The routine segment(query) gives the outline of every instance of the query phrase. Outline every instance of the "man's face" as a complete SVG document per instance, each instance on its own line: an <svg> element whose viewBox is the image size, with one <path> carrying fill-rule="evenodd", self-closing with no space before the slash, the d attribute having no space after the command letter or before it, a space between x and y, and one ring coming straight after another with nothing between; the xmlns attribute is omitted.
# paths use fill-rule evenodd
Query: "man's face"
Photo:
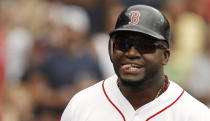
<svg viewBox="0 0 210 121"><path fill-rule="evenodd" d="M146 80L147 80L154 77L159 74L159 75L163 74L163 66L167 63L169 56L169 52L166 48L164 49L160 47L159 46L164 45L163 43L159 42L153 38L144 35L140 35L135 33L128 33L127 35L123 34L118 36L114 39L114 47L112 60L115 71L118 76L124 84L136 86L139 85ZM160 45L157 47L156 45Z"/></svg>

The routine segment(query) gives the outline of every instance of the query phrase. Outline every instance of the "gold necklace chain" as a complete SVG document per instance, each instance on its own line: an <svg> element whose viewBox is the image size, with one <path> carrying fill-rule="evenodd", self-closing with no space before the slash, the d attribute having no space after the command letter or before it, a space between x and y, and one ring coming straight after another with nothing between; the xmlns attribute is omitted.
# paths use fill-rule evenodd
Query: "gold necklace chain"
<svg viewBox="0 0 210 121"><path fill-rule="evenodd" d="M162 85L158 92L155 98L155 99L159 97L162 91Z"/></svg>
<svg viewBox="0 0 210 121"><path fill-rule="evenodd" d="M165 92L168 87L169 82L168 79L167 75L165 75L165 78L164 83L159 90L155 98L155 99L159 97L163 92ZM165 87L165 91L164 89ZM167 85L167 86L166 87L166 85Z"/></svg>
<svg viewBox="0 0 210 121"><path fill-rule="evenodd" d="M167 75L165 75L165 79L164 83L160 88L158 91L156 96L155 99L157 98L164 92L163 89L164 88L166 83L169 84ZM117 82L118 88L119 86L119 77ZM167 86L166 89L168 88Z"/></svg>

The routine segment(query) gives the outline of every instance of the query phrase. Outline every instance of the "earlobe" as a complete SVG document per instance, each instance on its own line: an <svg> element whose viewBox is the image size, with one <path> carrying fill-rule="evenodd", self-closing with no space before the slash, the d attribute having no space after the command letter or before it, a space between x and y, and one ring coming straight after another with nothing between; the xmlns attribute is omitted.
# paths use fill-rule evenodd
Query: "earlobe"
<svg viewBox="0 0 210 121"><path fill-rule="evenodd" d="M168 63L170 55L170 50L168 49L164 51L163 58L163 63L161 64L166 65Z"/></svg>

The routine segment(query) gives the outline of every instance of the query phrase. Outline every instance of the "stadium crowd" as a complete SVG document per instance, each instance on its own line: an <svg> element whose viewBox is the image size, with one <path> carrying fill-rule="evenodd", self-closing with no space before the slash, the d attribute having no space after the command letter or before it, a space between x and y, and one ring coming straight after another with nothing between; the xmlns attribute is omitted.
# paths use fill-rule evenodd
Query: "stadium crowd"
<svg viewBox="0 0 210 121"><path fill-rule="evenodd" d="M109 59L108 50L109 33L113 28L118 15L124 7L134 4L146 4L158 8L166 14L170 21L172 30L171 55L171 59L165 70L170 79L178 83L192 95L210 107L210 68L209 70L210 61L210 0L137 0L133 1L129 0L0 0L0 121L59 121L61 115L70 98L77 92L115 73Z"/></svg>

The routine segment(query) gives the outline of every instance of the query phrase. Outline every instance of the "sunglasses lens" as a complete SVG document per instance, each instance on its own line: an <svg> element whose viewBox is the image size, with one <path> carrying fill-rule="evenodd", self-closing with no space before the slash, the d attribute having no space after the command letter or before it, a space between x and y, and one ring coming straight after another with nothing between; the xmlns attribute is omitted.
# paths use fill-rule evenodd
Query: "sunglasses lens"
<svg viewBox="0 0 210 121"><path fill-rule="evenodd" d="M116 49L126 52L124 51L128 51L128 49L129 49L131 44L128 39L124 38L116 38L115 43L115 47Z"/></svg>
<svg viewBox="0 0 210 121"><path fill-rule="evenodd" d="M156 51L156 47L153 42L148 42L146 39L145 41L138 44L135 44L135 48L141 53L152 53Z"/></svg>
<svg viewBox="0 0 210 121"><path fill-rule="evenodd" d="M155 43L147 40L132 40L122 37L117 37L115 40L115 48L124 52L128 51L131 46L133 46L141 53L151 53L155 52L156 48L155 44L153 44Z"/></svg>

